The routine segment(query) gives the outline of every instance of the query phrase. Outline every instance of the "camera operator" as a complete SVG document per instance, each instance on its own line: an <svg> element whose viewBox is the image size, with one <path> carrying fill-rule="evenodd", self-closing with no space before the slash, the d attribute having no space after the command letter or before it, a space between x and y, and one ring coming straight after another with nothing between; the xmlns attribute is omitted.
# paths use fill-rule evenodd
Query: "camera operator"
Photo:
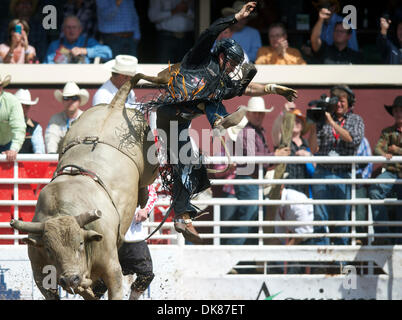
<svg viewBox="0 0 402 320"><path fill-rule="evenodd" d="M364 136L364 124L362 118L352 112L355 99L354 94L350 88L346 86L336 86L331 89L331 98L336 97L337 103L328 107L325 113L325 122L313 124L310 132L309 143L312 153L317 156L349 156L356 155L359 146ZM345 205L337 206L336 205L314 205L314 221L342 220L350 220L350 205ZM343 184L324 184L322 185L313 185L312 191L314 199L350 199L351 186ZM350 178L351 172L351 164L318 164L314 173L313 179L341 179ZM349 227L343 226L333 227L332 231L336 233L348 233ZM333 238L334 244L343 245L348 245L348 238ZM315 233L326 233L329 227L325 226L317 226L313 228ZM329 238L318 238L314 241L319 245L329 245Z"/></svg>

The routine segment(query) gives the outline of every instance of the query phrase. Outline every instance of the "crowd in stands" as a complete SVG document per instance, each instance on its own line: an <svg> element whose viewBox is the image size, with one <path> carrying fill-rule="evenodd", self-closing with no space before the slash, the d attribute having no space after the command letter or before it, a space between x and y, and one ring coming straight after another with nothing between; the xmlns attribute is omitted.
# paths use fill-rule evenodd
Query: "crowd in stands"
<svg viewBox="0 0 402 320"><path fill-rule="evenodd" d="M91 105L109 102L123 83L134 76L138 64L137 53L141 38L139 20L134 1L122 0L68 1L63 6L64 19L59 37L47 44L48 38L35 13L41 1L18 0L10 2L11 19L1 30L0 56L3 63L92 63L98 56L111 73L111 77L94 96ZM245 155L249 147L248 131L253 131L256 155L295 156L323 156L372 155L366 138L363 119L352 111L356 98L348 86L336 86L331 89L331 96L339 99L333 115L327 113L325 124L309 125L304 116L293 102L285 104L283 111L275 121L272 132L273 148L268 147L262 121L271 110L266 108L262 97L254 97L249 100L246 118L238 126L227 132L232 142L241 139ZM337 12L337 1L328 0L329 6L323 6L324 1L319 1L317 21L311 32L311 56L305 57L303 51L288 44L286 26L282 23L273 23L268 30L268 46L263 46L259 32L245 23L226 30L221 36L235 39L243 48L248 60L257 64L305 64L311 61L327 64L354 64L362 61L355 29L345 29L341 17ZM64 110L52 116L44 133L41 126L29 116L29 110L38 103L28 90L22 88L13 95L2 90L10 83L10 77L0 78L0 151L5 154L8 161L15 161L17 152L36 153L59 153L59 143L71 125L84 112L79 108L90 101L89 92L72 82L66 83L62 91L54 91L55 98L63 105ZM194 1L175 0L167 1L150 0L149 19L155 24L158 31L158 42L164 50L158 50L158 62L166 63L172 59L179 61L191 45L191 40L194 29ZM282 206L276 213L276 220L296 219L320 221L337 220L350 220L351 206L314 205L314 210L307 206ZM350 199L351 186L347 184L326 184L313 186L289 185L276 188L278 199ZM398 96L392 105L385 107L385 111L394 117L395 122L383 130L373 153L390 159L394 155L402 155L402 96ZM398 22L381 16L377 45L386 64L402 64L402 19ZM288 178L346 179L350 177L350 165L301 165L293 164L287 166ZM361 186L361 198L382 199L394 193L398 199L402 199L402 184L375 184L368 188ZM222 212L222 220L258 220L258 206L227 206ZM225 196L240 199L258 199L258 185L239 184L233 187L224 188ZM289 142L285 144L281 129L287 114L294 115L294 127ZM402 178L401 164L384 165L384 171L378 178ZM373 220L390 220L385 206L373 206ZM227 179L251 179L257 177L257 170L246 176L235 173L242 167L227 172ZM244 2L235 1L232 7L222 9L222 16L232 15ZM357 172L362 177L371 177L372 165L368 164ZM330 244L330 238L324 237L311 240L303 244ZM226 232L243 233L250 232L249 227L229 228ZM136 98L133 90L126 103L127 107L135 107ZM339 233L349 233L349 226L335 226L332 231ZM225 244L246 244L246 239L226 239ZM333 238L333 244L350 244L350 238ZM327 233L329 228L317 225L313 231L317 233ZM311 232L310 228L292 228L286 232ZM396 31L396 42L388 36L392 24ZM397 207L395 216L402 220L402 208ZM389 228L377 227L376 232L390 232ZM401 239L390 239L389 243L400 244ZM273 167L266 163L263 169L267 172ZM367 216L364 207L360 216ZM172 56L171 51L176 51L177 56ZM266 195L273 195L269 190Z"/></svg>
<svg viewBox="0 0 402 320"><path fill-rule="evenodd" d="M10 14L1 19L0 28L0 63L80 63L107 62L120 54L133 55L141 61L138 48L142 45L143 40L140 21L145 20L154 25L155 32L154 47L154 63L178 62L193 45L195 36L194 0L150 0L146 8L146 13L139 17L135 0L66 0L55 3L45 0L8 0L1 3L2 11ZM365 59L364 49L359 44L359 30L363 30L365 26L354 26L349 20L345 26L339 0L314 0L313 4L316 9L316 17L313 17L308 44L298 46L288 41L288 27L294 28L294 21L289 21L295 10L303 10L294 4L286 16L281 16L281 4L274 5L276 1L265 1L261 9L247 19L230 27L229 36L239 43L250 61L257 64L355 64L374 63L369 59ZM402 6L397 6L391 14L378 13L376 20L378 33L376 38L373 34L371 50L377 55L377 63L392 64L402 64ZM43 27L43 14L41 9L48 4L56 6L57 12L57 30L48 30ZM245 2L235 0L232 5L220 10L220 15L224 17L234 14ZM264 39L262 30L267 30L267 39Z"/></svg>

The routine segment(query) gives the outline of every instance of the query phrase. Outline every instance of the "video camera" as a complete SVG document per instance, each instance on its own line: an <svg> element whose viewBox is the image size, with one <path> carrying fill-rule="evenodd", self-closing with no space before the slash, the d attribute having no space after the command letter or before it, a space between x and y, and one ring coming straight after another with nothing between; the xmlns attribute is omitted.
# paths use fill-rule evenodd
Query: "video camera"
<svg viewBox="0 0 402 320"><path fill-rule="evenodd" d="M314 100L309 102L308 107L315 106L307 110L306 116L308 121L318 124L323 124L327 121L326 120L325 112L330 112L331 114L334 110L336 105L338 104L339 98L335 96L333 97L328 97L327 95L323 94L320 100Z"/></svg>

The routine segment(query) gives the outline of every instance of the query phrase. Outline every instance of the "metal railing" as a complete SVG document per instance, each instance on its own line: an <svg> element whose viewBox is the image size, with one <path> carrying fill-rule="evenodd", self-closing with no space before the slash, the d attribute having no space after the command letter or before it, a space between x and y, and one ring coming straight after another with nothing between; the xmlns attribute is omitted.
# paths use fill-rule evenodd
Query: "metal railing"
<svg viewBox="0 0 402 320"><path fill-rule="evenodd" d="M356 184L402 184L402 179L356 179L356 165L362 163L402 163L402 156L396 156L389 160L379 156L363 157L352 156L344 157L332 157L325 156L307 157L241 157L234 156L230 159L237 164L258 164L258 179L251 180L225 179L211 179L211 185L219 185L230 184L234 185L247 184L259 185L258 200L235 200L235 206L259 205L258 221L220 221L220 207L233 204L234 199L216 198L191 201L197 206L213 206L213 221L195 221L193 225L201 227L212 227L214 232L201 234L202 238L213 239L213 245L219 245L222 238L248 238L259 239L258 244L263 245L265 239L275 238L279 239L290 238L319 238L323 237L338 238L351 238L351 244L355 246L357 238L368 238L369 245L374 238L389 238L402 237L402 233L374 233L374 227L381 226L402 226L402 221L372 221L371 205L402 205L402 200L392 199L375 200L366 198L362 199L356 199ZM284 204L303 204L352 205L350 221L313 221L309 222L293 221L264 221L263 206L276 206ZM263 179L263 167L265 163L275 164L286 163L302 163L351 164L351 178L330 180L320 179ZM351 198L343 200L321 200L308 199L301 201L293 201L264 199L263 189L266 184L280 185L295 184L311 185L318 184L351 184ZM14 165L14 178L0 178L0 184L12 184L14 189L14 200L0 200L0 206L14 206L13 219L19 219L18 209L22 206L36 206L36 200L19 200L18 193L18 184L47 184L51 179L36 178L38 179L19 178L18 169L18 162L31 161L57 162L59 155L47 155L19 154ZM303 234L277 233L264 233L263 227L288 226L307 226L351 226L351 233L307 233ZM258 233L249 233L225 234L220 232L220 227L239 226L258 227ZM368 205L368 221L356 221L356 205ZM175 233L171 234L155 234L152 239L169 239L176 240L180 244L184 243L183 238ZM229 162L226 157L209 157L204 159L205 164L220 164ZM16 246L20 239L27 235L20 235L16 229L13 235L0 235L0 239L13 239ZM152 229L158 226L159 222L145 222L144 226ZM158 200L155 206L168 206L171 202L164 200ZM356 232L356 227L368 227L368 232ZM162 228L173 229L173 223L167 221ZM9 222L0 222L0 228L9 228ZM0 155L0 162L5 162L5 156Z"/></svg>

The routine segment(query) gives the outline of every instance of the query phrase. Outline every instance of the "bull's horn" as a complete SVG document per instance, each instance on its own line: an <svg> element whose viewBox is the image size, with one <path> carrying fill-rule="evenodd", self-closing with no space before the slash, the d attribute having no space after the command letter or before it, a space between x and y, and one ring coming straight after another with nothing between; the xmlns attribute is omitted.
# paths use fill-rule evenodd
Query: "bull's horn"
<svg viewBox="0 0 402 320"><path fill-rule="evenodd" d="M13 219L13 220L10 221L10 225L11 227L20 231L25 232L39 234L43 233L44 223L40 222L25 222Z"/></svg>
<svg viewBox="0 0 402 320"><path fill-rule="evenodd" d="M82 227L89 223L94 221L98 219L102 216L102 212L100 210L96 209L94 209L81 214L75 217L80 227Z"/></svg>

